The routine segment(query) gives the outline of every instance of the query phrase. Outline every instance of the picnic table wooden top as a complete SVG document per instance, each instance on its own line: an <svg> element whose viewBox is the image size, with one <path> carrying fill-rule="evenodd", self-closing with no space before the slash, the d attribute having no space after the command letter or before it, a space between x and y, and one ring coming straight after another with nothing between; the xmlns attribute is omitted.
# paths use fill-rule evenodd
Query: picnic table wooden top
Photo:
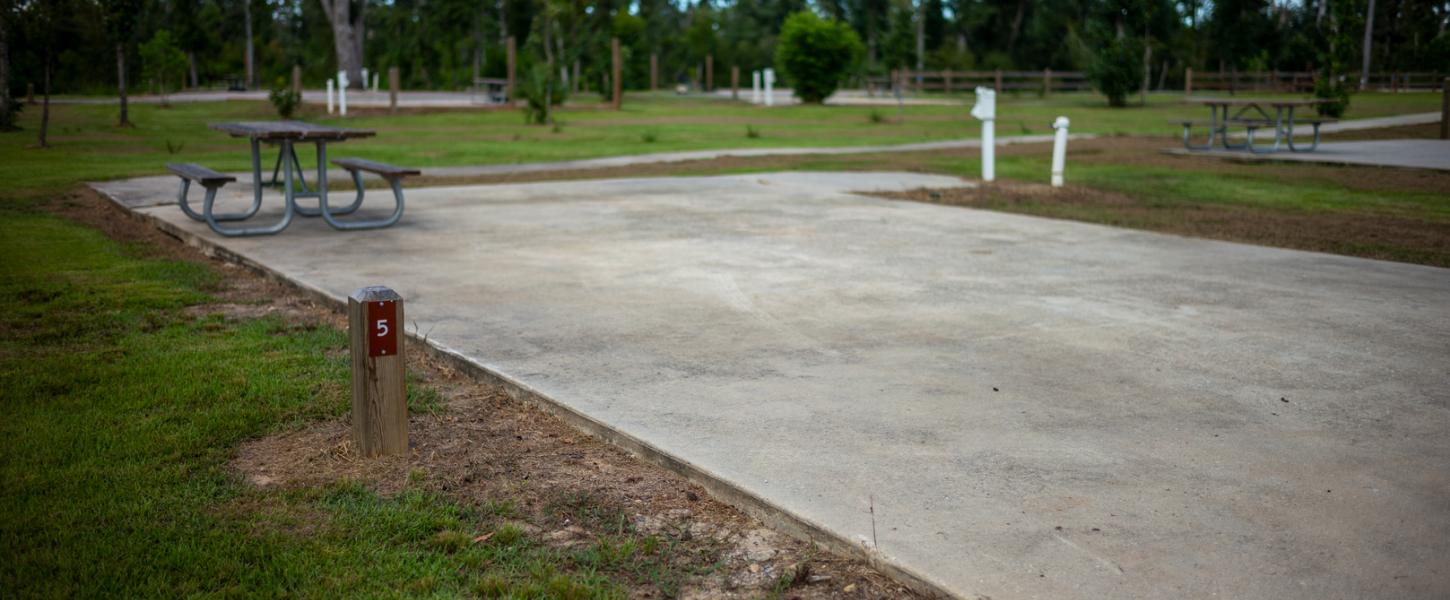
<svg viewBox="0 0 1450 600"><path fill-rule="evenodd" d="M264 140L277 140L288 139L304 141L315 140L342 140L375 136L376 132L371 130L340 128L297 121L252 121L246 122L212 123L209 128L230 134L234 137L243 137Z"/></svg>
<svg viewBox="0 0 1450 600"><path fill-rule="evenodd" d="M1270 98L1220 97L1198 97L1185 97L1183 102L1210 105L1251 106L1261 105L1289 107L1309 106L1333 102L1328 99L1274 99Z"/></svg>

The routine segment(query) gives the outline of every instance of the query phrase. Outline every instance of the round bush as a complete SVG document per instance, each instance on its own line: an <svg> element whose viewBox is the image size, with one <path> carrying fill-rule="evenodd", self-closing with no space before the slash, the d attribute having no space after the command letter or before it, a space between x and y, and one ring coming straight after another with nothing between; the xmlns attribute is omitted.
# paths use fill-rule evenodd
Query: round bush
<svg viewBox="0 0 1450 600"><path fill-rule="evenodd" d="M1127 96L1139 90L1143 79L1142 45L1134 38L1127 36L1107 40L1096 53L1088 71L1088 76L1098 90L1108 98L1109 105L1115 107L1125 107Z"/></svg>
<svg viewBox="0 0 1450 600"><path fill-rule="evenodd" d="M775 61L777 66L790 80L794 94L805 103L820 103L830 96L855 65L864 49L860 39L850 26L834 20L823 19L809 11L801 11L790 16L783 24L778 42Z"/></svg>

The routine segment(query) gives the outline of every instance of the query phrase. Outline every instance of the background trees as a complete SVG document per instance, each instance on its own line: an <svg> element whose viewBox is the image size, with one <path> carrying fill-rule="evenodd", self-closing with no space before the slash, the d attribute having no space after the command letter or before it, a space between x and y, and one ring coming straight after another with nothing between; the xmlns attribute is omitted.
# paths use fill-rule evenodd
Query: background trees
<svg viewBox="0 0 1450 600"><path fill-rule="evenodd" d="M1374 0L1372 24L1370 0L840 0L326 0L124 0L130 8L118 13L116 0L68 0L63 45L50 56L54 90L67 93L114 93L124 75L131 88L152 89L138 62L124 60L135 44L165 29L187 57L185 85L269 84L298 64L312 87L341 68L360 87L362 67L378 72L397 65L408 88L464 89L476 78L504 75L504 39L516 37L524 62L547 61L546 50L555 53L552 74L572 88L601 89L609 72L609 37L620 36L627 60L625 83L632 90L648 86L650 54L658 55L661 85L702 82L705 56L714 57L717 76L736 65L745 71L774 65L783 23L790 14L805 10L846 23L863 42L864 52L852 75L883 74L893 68L1034 70L1089 70L1113 45L1132 44L1137 50L1136 67L1152 84L1179 85L1185 68L1200 71L1327 69L1331 56L1350 56L1354 83L1366 49L1374 71L1444 71L1450 63L1450 0ZM46 62L41 13L51 0L0 0L9 52L7 87L12 96L21 96L27 83L41 89ZM537 21L549 2L557 3L549 46L542 45ZM247 42L252 43L254 82L247 77Z"/></svg>

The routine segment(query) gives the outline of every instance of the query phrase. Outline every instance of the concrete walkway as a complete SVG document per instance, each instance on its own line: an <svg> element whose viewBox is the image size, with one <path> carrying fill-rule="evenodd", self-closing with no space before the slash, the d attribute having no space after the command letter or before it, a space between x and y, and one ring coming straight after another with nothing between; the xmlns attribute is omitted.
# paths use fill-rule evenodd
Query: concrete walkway
<svg viewBox="0 0 1450 600"><path fill-rule="evenodd" d="M433 343L558 406L577 423L703 481L715 492L789 529L871 557L906 579L964 598L1443 598L1450 594L1450 386L1450 270L1137 232L1064 221L862 197L847 190L954 185L951 178L906 174L792 173L723 177L595 181L414 190L402 225L374 232L340 233L311 218L272 238L220 239L170 205L138 209L180 237L259 265L336 300L364 284L389 284L407 297L409 321ZM141 188L105 184L101 190L137 195Z"/></svg>
<svg viewBox="0 0 1450 600"><path fill-rule="evenodd" d="M1174 154L1189 156L1208 156L1238 160L1301 162L1341 165L1360 165L1441 170L1450 171L1450 141L1415 139L1386 140L1322 143L1317 151L1306 153L1297 153L1285 151L1268 154L1256 154L1245 151L1218 150L1208 151L1189 151L1180 147L1169 151Z"/></svg>

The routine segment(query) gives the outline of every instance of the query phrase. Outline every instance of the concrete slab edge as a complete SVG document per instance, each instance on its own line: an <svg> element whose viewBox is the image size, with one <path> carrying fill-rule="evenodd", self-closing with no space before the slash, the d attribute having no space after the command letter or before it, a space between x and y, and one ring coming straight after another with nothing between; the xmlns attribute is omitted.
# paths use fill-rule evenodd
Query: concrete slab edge
<svg viewBox="0 0 1450 600"><path fill-rule="evenodd" d="M911 590L928 597L957 598L943 583L900 563L891 557L855 541L739 487L727 479L671 454L549 397L501 372L440 343L417 334L405 332L409 343L475 378L500 387L513 399L528 403L559 418L572 427L623 450L635 457L670 471L703 488L715 499L736 508L776 530L805 542L821 546L840 555L861 560ZM347 299L292 278L154 216L134 210L96 185L86 184L130 217L151 226L212 258L232 263L292 288L339 313L346 311Z"/></svg>

